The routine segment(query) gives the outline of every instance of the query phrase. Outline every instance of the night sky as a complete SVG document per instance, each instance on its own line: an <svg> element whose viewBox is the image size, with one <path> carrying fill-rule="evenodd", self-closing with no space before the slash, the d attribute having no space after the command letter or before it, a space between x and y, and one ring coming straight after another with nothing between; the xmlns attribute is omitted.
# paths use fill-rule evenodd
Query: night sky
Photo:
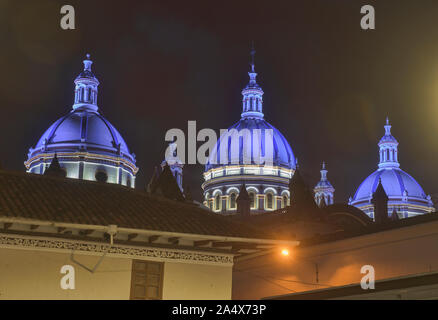
<svg viewBox="0 0 438 320"><path fill-rule="evenodd" d="M347 201L365 177L376 170L378 161L378 142L384 133L385 117L389 116L393 134L399 142L399 158L402 168L416 179L428 194L438 193L437 176L438 168L438 1L355 1L351 0L259 1L62 1L34 0L30 1L0 0L0 108L0 162L3 168L23 172L28 150L53 122L70 111L73 100L73 81L83 68L82 61L89 51L94 62L93 70L100 82L98 104L101 112L118 130L137 157L138 173L137 188L143 188L152 173L153 167L162 161L167 144L164 140L165 131L172 128L187 130L187 120L197 120L197 128L228 128L241 117L241 90L248 82L250 42L255 41L258 82L264 90L264 118L281 131L291 145L305 180L313 187L319 179L321 161L326 160L329 179L336 189L335 201ZM184 178L196 199L201 200L202 165L185 166ZM376 30L365 31L360 28L360 7L365 4L374 5L376 12ZM76 11L76 30L62 30L59 25L62 4L72 4Z"/></svg>

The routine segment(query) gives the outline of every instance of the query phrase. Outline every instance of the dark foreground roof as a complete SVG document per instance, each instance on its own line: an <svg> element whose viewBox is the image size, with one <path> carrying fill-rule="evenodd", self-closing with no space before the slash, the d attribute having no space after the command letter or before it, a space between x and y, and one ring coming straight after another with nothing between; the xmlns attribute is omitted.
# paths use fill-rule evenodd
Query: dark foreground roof
<svg viewBox="0 0 438 320"><path fill-rule="evenodd" d="M438 283L438 273L428 273L426 274L419 274L396 278L385 279L375 281L375 289L366 290L362 289L360 284L356 284L302 292L294 293L278 296L264 298L264 299L281 300L314 300L337 299L396 299L399 294L403 294L405 299L420 299L431 298L436 299L438 295L437 287ZM429 296L432 292L433 297L426 297L424 293L428 291ZM415 296L415 293L423 293L423 295Z"/></svg>
<svg viewBox="0 0 438 320"><path fill-rule="evenodd" d="M192 204L169 200L159 197L149 195L145 192L125 187L119 185L23 173L19 173L0 170L0 217L7 217L24 218L44 221L106 226L113 224L119 227L159 231L230 237L276 239L271 235L259 230L217 215Z"/></svg>

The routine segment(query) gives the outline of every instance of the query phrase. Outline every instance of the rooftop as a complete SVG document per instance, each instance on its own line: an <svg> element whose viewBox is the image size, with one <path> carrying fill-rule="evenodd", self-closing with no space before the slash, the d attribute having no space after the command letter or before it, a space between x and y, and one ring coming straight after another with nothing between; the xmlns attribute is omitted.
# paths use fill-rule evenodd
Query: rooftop
<svg viewBox="0 0 438 320"><path fill-rule="evenodd" d="M214 214L193 204L169 200L156 196L152 196L143 191L135 190L118 185L87 181L5 171L0 170L0 219L7 218L14 218L101 226L116 225L122 228L126 228L229 237L235 237L265 239L274 239L267 233L259 230Z"/></svg>

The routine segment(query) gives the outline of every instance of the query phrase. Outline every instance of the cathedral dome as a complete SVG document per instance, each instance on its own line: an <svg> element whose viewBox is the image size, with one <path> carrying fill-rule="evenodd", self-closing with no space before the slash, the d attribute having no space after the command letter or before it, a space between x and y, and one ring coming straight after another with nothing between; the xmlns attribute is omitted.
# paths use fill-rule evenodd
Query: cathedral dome
<svg viewBox="0 0 438 320"><path fill-rule="evenodd" d="M241 135L238 153L238 161L234 158L231 144L232 137L227 133L221 135L206 165L205 171L225 165L237 164L241 165L246 164L258 164L259 157L267 154L266 145L263 143L258 144L253 143L257 137L253 137L259 129L262 140L266 130L272 130L273 152L272 165L283 167L289 169L295 168L296 161L292 149L284 136L273 126L265 120L261 118L244 117L228 129L229 133L233 128ZM225 144L229 145L226 156L221 156L221 144ZM241 134L246 130L247 134ZM244 158L247 154L247 159Z"/></svg>
<svg viewBox="0 0 438 320"><path fill-rule="evenodd" d="M426 199L426 195L422 188L414 178L399 168L390 168L386 169L381 169L374 172L364 180L357 190L353 198L353 202L364 200L368 200L376 190L380 179L383 187L388 197L400 198L400 199L406 195L412 198L417 198L421 201Z"/></svg>
<svg viewBox="0 0 438 320"><path fill-rule="evenodd" d="M221 134L209 156L205 167L203 188L204 192L204 204L214 211L226 214L232 214L238 212L237 199L243 187L247 190L250 201L250 211L254 213L261 213L286 207L290 202L289 182L295 171L296 161L293 151L285 137L273 126L264 119L263 108L263 90L257 82L254 61L255 50L251 49L252 61L249 76L249 82L242 91L242 108L241 119L227 130L221 130Z"/></svg>
<svg viewBox="0 0 438 320"><path fill-rule="evenodd" d="M134 159L130 153L126 143L120 134L111 123L96 111L84 109L75 109L65 116L59 119L53 124L49 128L41 137L35 147L30 150L30 157L39 152L56 148L57 152L64 151L95 151L110 155L116 155L121 153L125 157L133 161Z"/></svg>
<svg viewBox="0 0 438 320"><path fill-rule="evenodd" d="M378 170L369 175L361 184L356 191L353 198L350 198L349 204L353 205L357 207L373 218L374 214L374 208L371 201L380 181L388 197L388 212L392 213L394 210L403 217L407 217L432 212L434 209L431 197L426 195L422 188L414 178L404 171L400 169L400 165L398 161L398 142L391 134L391 126L387 118L385 128L385 134L378 143L380 159Z"/></svg>
<svg viewBox="0 0 438 320"><path fill-rule="evenodd" d="M75 94L74 103L70 112L53 123L40 138L34 148L29 149L28 158L25 164L28 172L39 174L44 174L55 157L60 166L66 173L66 177L114 183L134 187L135 177L138 170L135 164L135 155L130 153L128 146L120 134L111 123L100 114L97 102L97 97L99 82L91 70L92 62L88 54L84 62L84 69L75 80Z"/></svg>

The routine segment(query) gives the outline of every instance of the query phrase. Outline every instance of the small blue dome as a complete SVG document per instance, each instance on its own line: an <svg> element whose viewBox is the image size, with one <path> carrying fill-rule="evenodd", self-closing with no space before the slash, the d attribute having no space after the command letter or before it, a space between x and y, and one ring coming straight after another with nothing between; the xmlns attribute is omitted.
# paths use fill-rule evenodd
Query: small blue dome
<svg viewBox="0 0 438 320"><path fill-rule="evenodd" d="M352 200L355 202L370 199L372 195L376 190L380 179L384 189L389 198L401 198L406 195L410 198L417 198L427 202L425 193L422 188L414 178L399 168L391 168L389 169L381 169L374 172L364 180L357 190Z"/></svg>
<svg viewBox="0 0 438 320"><path fill-rule="evenodd" d="M244 155L251 155L251 164L257 164L256 160L260 152L265 156L265 145L261 142L261 149L253 150L254 130L259 129L261 134L262 140L266 130L272 130L273 136L273 165L284 167L290 169L295 169L296 160L291 147L283 135L274 127L262 118L242 118L227 130L236 129L240 134L243 130L248 129L249 134L245 135L242 134L239 145L239 164L248 164L248 162L244 162ZM228 164L237 164L232 162L231 137L224 133L219 139L205 167L205 171ZM220 147L221 143L228 143L228 155L222 159L222 164L221 161Z"/></svg>
<svg viewBox="0 0 438 320"><path fill-rule="evenodd" d="M120 152L130 160L134 161L133 157L130 153L126 143L120 134L109 121L97 112L85 109L75 109L65 116L57 120L42 136L39 140L35 148L31 149L29 159L34 153L42 151L45 148L55 148L59 151L72 151L91 150L110 155L118 155Z"/></svg>
<svg viewBox="0 0 438 320"><path fill-rule="evenodd" d="M385 130L385 134L380 140L378 144L379 148L379 159L378 170L369 175L362 183L357 190L353 198L350 198L349 204L356 206L373 218L374 208L371 200L380 180L384 190L388 197L388 210L392 215L393 211L401 214L405 217L432 212L434 208L430 196L426 195L422 188L415 179L401 169L398 159L398 143L391 133L391 126L386 118Z"/></svg>

